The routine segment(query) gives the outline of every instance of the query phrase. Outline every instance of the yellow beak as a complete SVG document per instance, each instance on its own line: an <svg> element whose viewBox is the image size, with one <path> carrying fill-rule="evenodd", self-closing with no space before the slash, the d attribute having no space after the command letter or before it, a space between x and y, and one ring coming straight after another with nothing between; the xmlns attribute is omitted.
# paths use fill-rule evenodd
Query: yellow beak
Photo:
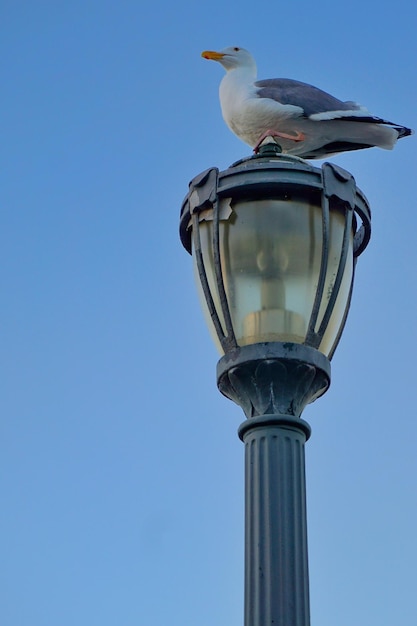
<svg viewBox="0 0 417 626"><path fill-rule="evenodd" d="M206 59L218 61L222 59L225 56L224 53L213 51L203 51L201 54L202 57Z"/></svg>

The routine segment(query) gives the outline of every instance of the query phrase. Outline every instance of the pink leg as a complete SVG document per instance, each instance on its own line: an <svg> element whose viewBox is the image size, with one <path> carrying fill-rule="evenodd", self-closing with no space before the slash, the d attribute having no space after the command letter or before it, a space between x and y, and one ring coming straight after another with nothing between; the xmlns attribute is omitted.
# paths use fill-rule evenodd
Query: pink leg
<svg viewBox="0 0 417 626"><path fill-rule="evenodd" d="M256 155L259 151L260 146L266 137L270 136L273 137L279 137L291 140L295 142L304 141L305 137L304 133L297 131L292 135L270 129L263 133L262 135L254 148L254 152Z"/></svg>

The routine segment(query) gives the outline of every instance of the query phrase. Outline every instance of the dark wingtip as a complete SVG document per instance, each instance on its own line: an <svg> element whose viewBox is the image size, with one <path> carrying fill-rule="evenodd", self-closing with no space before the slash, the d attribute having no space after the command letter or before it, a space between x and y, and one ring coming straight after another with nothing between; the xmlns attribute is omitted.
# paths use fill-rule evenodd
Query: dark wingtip
<svg viewBox="0 0 417 626"><path fill-rule="evenodd" d="M401 138L412 135L414 134L414 130L404 127L395 127L399 134L398 138L400 139Z"/></svg>

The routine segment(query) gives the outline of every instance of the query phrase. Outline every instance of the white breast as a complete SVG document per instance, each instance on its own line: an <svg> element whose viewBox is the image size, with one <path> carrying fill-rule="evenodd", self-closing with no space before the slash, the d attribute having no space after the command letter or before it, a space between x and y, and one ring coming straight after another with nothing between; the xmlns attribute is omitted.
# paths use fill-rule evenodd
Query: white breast
<svg viewBox="0 0 417 626"><path fill-rule="evenodd" d="M284 131L288 128L288 120L295 117L299 117L302 112L300 108L292 105L284 105L267 98L258 98L257 90L253 83L253 76L243 68L226 73L221 82L219 91L221 107L224 120L231 130L240 138L252 147L256 145L261 135L267 130L271 128Z"/></svg>

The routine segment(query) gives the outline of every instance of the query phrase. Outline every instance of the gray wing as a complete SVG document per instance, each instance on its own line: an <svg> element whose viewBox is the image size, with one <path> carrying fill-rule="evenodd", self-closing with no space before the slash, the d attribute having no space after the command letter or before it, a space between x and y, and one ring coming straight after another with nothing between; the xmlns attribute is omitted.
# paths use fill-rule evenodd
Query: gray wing
<svg viewBox="0 0 417 626"><path fill-rule="evenodd" d="M399 133L399 138L410 135L414 132L406 127L372 115L365 109L358 104L350 101L344 102L313 86L296 80L283 78L285 79L269 79L257 81L254 85L258 88L257 95L261 98L270 98L284 105L289 104L297 106L301 108L305 117L322 113L330 113L329 119L360 122L383 124L391 126ZM338 114L331 118L331 112L346 112L347 113ZM360 111L363 110L363 114L354 114L354 112ZM353 112L351 117L349 111Z"/></svg>
<svg viewBox="0 0 417 626"><path fill-rule="evenodd" d="M360 105L352 102L344 102L313 86L299 81L283 78L285 79L269 79L257 81L255 85L258 89L257 95L261 98L270 98L282 104L288 104L297 106L302 108L306 117L315 114L333 111L356 111L361 109Z"/></svg>

